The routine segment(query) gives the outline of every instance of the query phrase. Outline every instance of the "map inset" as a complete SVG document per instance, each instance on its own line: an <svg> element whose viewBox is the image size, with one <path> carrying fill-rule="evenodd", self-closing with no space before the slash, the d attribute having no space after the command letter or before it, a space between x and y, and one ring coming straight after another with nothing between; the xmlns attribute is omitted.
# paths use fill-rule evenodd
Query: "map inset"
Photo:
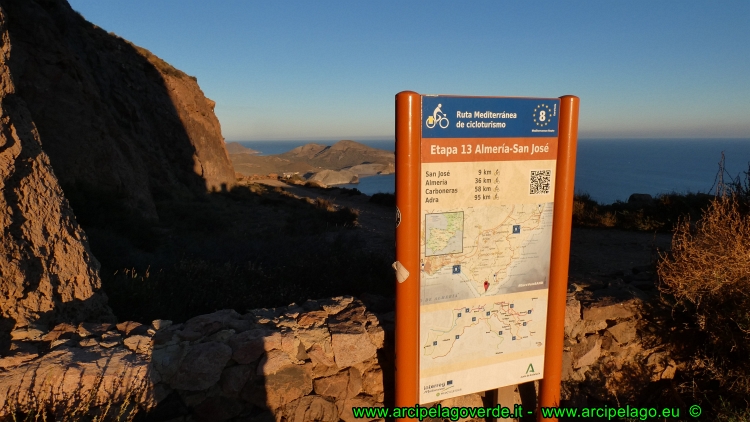
<svg viewBox="0 0 750 422"><path fill-rule="evenodd" d="M425 256L433 256L458 253L463 252L463 236L464 212L447 212L449 213L427 214L425 217Z"/></svg>
<svg viewBox="0 0 750 422"><path fill-rule="evenodd" d="M479 208L467 208L460 212L426 214L424 240L425 255L422 262L421 301L423 305L548 288L548 280L551 243L553 203L502 205Z"/></svg>
<svg viewBox="0 0 750 422"><path fill-rule="evenodd" d="M452 309L429 312L422 314L422 357L420 361L423 370L448 364L455 365L464 362L480 362L485 358L491 358L518 352L524 352L543 347L545 331L547 296L546 291L537 296L490 302L461 306L457 306Z"/></svg>

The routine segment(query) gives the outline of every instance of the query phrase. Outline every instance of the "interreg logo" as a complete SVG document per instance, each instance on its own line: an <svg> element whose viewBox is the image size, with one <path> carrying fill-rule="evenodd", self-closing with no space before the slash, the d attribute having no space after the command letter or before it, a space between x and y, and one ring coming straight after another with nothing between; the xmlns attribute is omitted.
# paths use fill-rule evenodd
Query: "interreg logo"
<svg viewBox="0 0 750 422"><path fill-rule="evenodd" d="M434 110L432 115L427 117L425 124L430 129L434 128L436 125L443 129L447 128L449 124L449 120L448 120L447 116L441 109L442 104L438 104L438 105Z"/></svg>

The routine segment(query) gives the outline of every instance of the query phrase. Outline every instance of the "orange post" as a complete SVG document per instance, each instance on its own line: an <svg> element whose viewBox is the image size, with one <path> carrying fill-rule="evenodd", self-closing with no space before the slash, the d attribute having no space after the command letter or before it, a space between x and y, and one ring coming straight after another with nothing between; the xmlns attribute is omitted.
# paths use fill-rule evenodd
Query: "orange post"
<svg viewBox="0 0 750 422"><path fill-rule="evenodd" d="M550 264L549 301L548 307L544 369L544 377L541 381L539 403L539 407L548 407L559 406L562 369L562 355L564 339L564 328L569 262L573 203L578 125L579 98L574 96L562 96L560 105L559 138L555 191L552 242L552 252ZM557 421L557 418L543 418L541 412L537 411L537 421Z"/></svg>
<svg viewBox="0 0 750 422"><path fill-rule="evenodd" d="M396 293L395 334L395 406L413 406L418 403L419 369L419 310L420 290L419 279L420 265L419 261L420 199L419 185L421 129L421 96L415 92L405 91L396 95L396 202L399 222L396 229L396 261L394 265L397 274Z"/></svg>

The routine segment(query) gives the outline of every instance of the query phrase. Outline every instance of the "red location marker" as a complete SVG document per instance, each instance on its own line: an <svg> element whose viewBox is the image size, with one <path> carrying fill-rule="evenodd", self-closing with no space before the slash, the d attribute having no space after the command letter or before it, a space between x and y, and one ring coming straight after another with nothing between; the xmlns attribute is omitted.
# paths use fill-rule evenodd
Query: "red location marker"
<svg viewBox="0 0 750 422"><path fill-rule="evenodd" d="M485 281L484 284L484 290L487 291L489 286L489 282L487 281Z"/></svg>

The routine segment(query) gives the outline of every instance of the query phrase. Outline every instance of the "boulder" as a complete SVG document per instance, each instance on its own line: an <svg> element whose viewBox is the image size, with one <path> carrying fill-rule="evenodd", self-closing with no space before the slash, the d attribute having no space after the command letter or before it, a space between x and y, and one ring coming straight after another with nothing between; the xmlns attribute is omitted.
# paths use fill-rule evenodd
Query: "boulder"
<svg viewBox="0 0 750 422"><path fill-rule="evenodd" d="M347 388L349 384L349 375L348 371L343 371L334 375L326 377L315 379L313 385L315 393L321 396L329 397L334 400L345 399L347 396Z"/></svg>
<svg viewBox="0 0 750 422"><path fill-rule="evenodd" d="M618 343L623 344L628 343L632 341L636 338L637 332L637 322L632 320L619 323L607 329L612 335Z"/></svg>
<svg viewBox="0 0 750 422"><path fill-rule="evenodd" d="M312 369L311 365L292 365L287 366L280 370L261 379L265 393L265 404L270 410L275 410L295 400L308 394L313 391L312 378Z"/></svg>
<svg viewBox="0 0 750 422"><path fill-rule="evenodd" d="M232 349L228 346L224 344L216 342L209 342L205 343L199 343L189 347L185 356L182 360L176 374L168 380L171 388L191 391L202 390L206 389L217 383L221 377L222 371L232 355Z"/></svg>
<svg viewBox="0 0 750 422"><path fill-rule="evenodd" d="M371 339L365 327L368 318L364 315L365 309L361 304L357 305L352 304L348 307L334 316L329 317L329 324L328 328L331 335L331 344L335 358L336 365L340 368L345 368L364 361L370 358L376 354L377 350Z"/></svg>
<svg viewBox="0 0 750 422"><path fill-rule="evenodd" d="M574 295L569 294L566 300L565 323L565 331L566 335L571 336L573 329L576 325L581 319L581 306L580 302L576 299Z"/></svg>
<svg viewBox="0 0 750 422"><path fill-rule="evenodd" d="M573 368L580 368L592 365L597 361L601 354L601 347L602 341L600 337L596 336L589 336L572 348L572 358Z"/></svg>
<svg viewBox="0 0 750 422"><path fill-rule="evenodd" d="M237 362L241 364L248 364L256 361L267 351L273 350L276 343L280 349L281 344L280 335L263 328L256 328L234 335L227 341L232 350L232 358ZM275 341L275 337L278 337L278 341Z"/></svg>
<svg viewBox="0 0 750 422"><path fill-rule="evenodd" d="M583 319L587 321L599 321L625 319L630 318L637 314L638 310L635 299L622 302L614 303L599 302L592 304L588 307L584 308L583 313Z"/></svg>
<svg viewBox="0 0 750 422"><path fill-rule="evenodd" d="M142 335L133 335L126 338L123 342L126 347L134 352L141 354L146 355L150 354L152 346L152 341L150 337Z"/></svg>
<svg viewBox="0 0 750 422"><path fill-rule="evenodd" d="M247 382L253 378L253 374L256 370L250 365L236 365L234 366L230 366L224 369L220 378L219 385L223 394L229 397L237 397Z"/></svg>

